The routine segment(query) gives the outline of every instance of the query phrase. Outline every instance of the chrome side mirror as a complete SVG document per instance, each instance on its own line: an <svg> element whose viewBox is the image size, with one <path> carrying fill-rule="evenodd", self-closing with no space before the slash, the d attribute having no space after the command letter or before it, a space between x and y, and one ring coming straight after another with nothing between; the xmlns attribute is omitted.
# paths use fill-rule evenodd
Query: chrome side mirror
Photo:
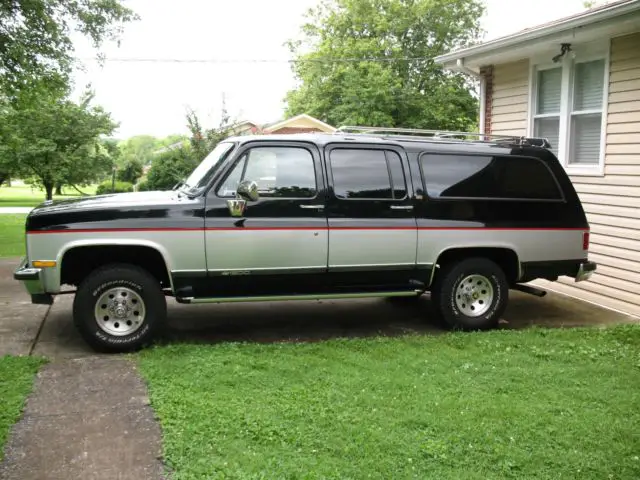
<svg viewBox="0 0 640 480"><path fill-rule="evenodd" d="M258 184L254 181L248 180L240 182L237 188L236 193L237 198L243 199L247 201L256 201L259 199Z"/></svg>
<svg viewBox="0 0 640 480"><path fill-rule="evenodd" d="M242 217L246 208L246 201L242 199L230 199L226 201L230 215L233 217Z"/></svg>
<svg viewBox="0 0 640 480"><path fill-rule="evenodd" d="M227 204L229 212L232 217L242 217L247 207L247 201L257 201L259 198L258 185L255 181L245 180L239 184L236 190L236 198L227 200Z"/></svg>

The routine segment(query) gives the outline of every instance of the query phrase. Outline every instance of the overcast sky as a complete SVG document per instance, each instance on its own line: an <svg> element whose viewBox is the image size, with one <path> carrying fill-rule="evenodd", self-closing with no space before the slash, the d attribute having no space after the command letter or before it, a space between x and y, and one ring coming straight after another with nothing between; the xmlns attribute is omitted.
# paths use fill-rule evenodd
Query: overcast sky
<svg viewBox="0 0 640 480"><path fill-rule="evenodd" d="M128 0L127 4L140 15L141 20L127 25L120 46L108 45L103 49L109 59L102 68L93 60L95 53L84 41L76 41L76 56L85 59L85 71L75 74L76 91L91 83L96 93L96 102L104 106L121 125L115 136L123 138L139 134L163 136L173 133L186 133L184 118L187 106L194 108L209 126L218 123L222 95L224 91L229 112L233 117L261 122L278 120L283 114L283 97L294 84L290 66L286 61L291 56L284 43L298 33L304 14L318 0ZM486 0L487 12L481 23L487 32L485 39L491 39L583 10L583 0ZM232 60L213 63L132 62L115 61L116 59L201 59ZM248 62L255 59L271 60L263 63Z"/></svg>

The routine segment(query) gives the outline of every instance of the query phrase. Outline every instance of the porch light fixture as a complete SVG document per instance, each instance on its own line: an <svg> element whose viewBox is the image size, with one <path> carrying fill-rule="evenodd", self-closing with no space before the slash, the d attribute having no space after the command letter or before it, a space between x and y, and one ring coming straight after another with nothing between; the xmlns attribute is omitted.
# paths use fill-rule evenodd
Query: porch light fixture
<svg viewBox="0 0 640 480"><path fill-rule="evenodd" d="M552 60L554 63L558 63L562 58L565 54L571 51L571 44L567 43L562 43L561 46L561 53L553 57Z"/></svg>

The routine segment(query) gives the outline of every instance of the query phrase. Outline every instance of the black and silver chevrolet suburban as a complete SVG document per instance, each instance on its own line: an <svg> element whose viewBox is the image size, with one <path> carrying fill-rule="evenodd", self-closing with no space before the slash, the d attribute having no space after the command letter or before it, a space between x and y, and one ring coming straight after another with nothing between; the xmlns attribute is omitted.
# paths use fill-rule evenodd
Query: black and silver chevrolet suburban
<svg viewBox="0 0 640 480"><path fill-rule="evenodd" d="M436 311L455 329L486 329L496 326L507 304L509 288L544 294L525 283L538 278L555 280L562 275L585 281L597 267L588 260L589 226L575 189L545 139L414 130L343 127L333 134L268 135L232 137L218 144L190 176L172 191L116 194L42 204L31 212L26 221L26 255L14 276L24 283L34 303L50 303L66 284L76 288L73 310L74 323L92 348L107 351L126 351L142 347L161 331L167 316L165 296L173 296L180 303L210 303L331 298L384 297L417 297L429 291Z"/></svg>

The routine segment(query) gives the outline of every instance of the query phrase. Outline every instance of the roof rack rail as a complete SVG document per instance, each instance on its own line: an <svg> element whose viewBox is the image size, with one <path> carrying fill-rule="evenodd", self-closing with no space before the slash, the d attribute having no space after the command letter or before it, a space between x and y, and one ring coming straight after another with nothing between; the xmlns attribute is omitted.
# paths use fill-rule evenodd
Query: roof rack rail
<svg viewBox="0 0 640 480"><path fill-rule="evenodd" d="M523 146L536 146L544 148L552 148L547 138L519 136L513 135L500 135L475 132L448 131L440 130L414 129L391 127L346 126L340 126L333 134L340 134L349 133L385 137L397 137L409 139L419 138L433 140L453 140L457 139L463 141L485 142L513 144Z"/></svg>

